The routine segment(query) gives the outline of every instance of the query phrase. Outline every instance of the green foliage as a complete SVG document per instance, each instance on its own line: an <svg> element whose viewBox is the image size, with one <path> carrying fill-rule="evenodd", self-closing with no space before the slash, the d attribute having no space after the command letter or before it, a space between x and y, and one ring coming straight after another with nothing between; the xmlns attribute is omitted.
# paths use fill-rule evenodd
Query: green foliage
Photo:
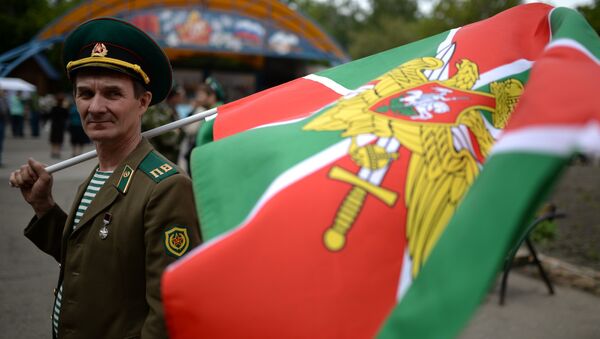
<svg viewBox="0 0 600 339"><path fill-rule="evenodd" d="M557 230L557 226L555 222L547 220L542 222L534 228L530 235L531 240L537 243L544 243L548 241L554 240L556 238Z"/></svg>
<svg viewBox="0 0 600 339"><path fill-rule="evenodd" d="M395 19L400 19L404 21L414 21L418 14L418 8L416 0L371 0L370 3L372 10L371 14L366 22L367 25L375 25L377 26L392 18Z"/></svg>
<svg viewBox="0 0 600 339"><path fill-rule="evenodd" d="M299 9L318 23L344 47L353 58L359 58L402 45L457 27L487 18L502 11L519 4L521 0L430 0L432 7L431 13L419 13L416 0L369 0L369 11L359 7L356 0L333 0L329 1L309 0L288 0L291 6Z"/></svg>
<svg viewBox="0 0 600 339"><path fill-rule="evenodd" d="M406 44L419 39L425 37L420 31L421 23L414 21L410 21L400 18L392 19L383 15L378 25L369 26L359 31L352 32L351 36L352 43L348 49L349 54L354 58L358 58L374 54L388 49Z"/></svg>
<svg viewBox="0 0 600 339"><path fill-rule="evenodd" d="M351 42L351 32L359 30L368 13L358 5L357 1L351 0L320 1L310 0L288 0L287 2L291 8L298 10L303 14L316 23L325 31L336 39L343 48L348 49Z"/></svg>
<svg viewBox="0 0 600 339"><path fill-rule="evenodd" d="M439 2L435 5L430 19L440 23L445 30L452 28L461 26L488 18L505 10L520 4L520 0L445 0Z"/></svg>
<svg viewBox="0 0 600 339"><path fill-rule="evenodd" d="M585 17L588 22L595 30L600 35L600 0L595 0L593 4L585 6L580 6L576 9Z"/></svg>
<svg viewBox="0 0 600 339"><path fill-rule="evenodd" d="M457 27L487 18L516 5L520 4L522 0L419 0L432 4L432 10L428 13L418 12L417 0L367 0L367 7L361 7L359 0L282 0L291 7L299 10L316 23L339 42L341 46L347 50L353 58L359 58L402 45ZM64 14L71 8L78 4L79 0L1 0L0 8L0 53L7 51L31 40L44 26ZM600 33L600 0L595 0L593 4L577 8L595 29ZM50 59L54 62L56 52L50 51Z"/></svg>
<svg viewBox="0 0 600 339"><path fill-rule="evenodd" d="M31 40L39 31L53 20L63 14L78 2L74 0L59 0L55 1L41 0L2 0L0 3L0 36L3 36L0 40L0 53L2 53L19 46Z"/></svg>
<svg viewBox="0 0 600 339"><path fill-rule="evenodd" d="M438 1L434 4L432 12L421 21L420 33L424 36L429 36L443 32L453 28L459 27L488 18L503 11L520 4L522 0L446 0L442 1Z"/></svg>

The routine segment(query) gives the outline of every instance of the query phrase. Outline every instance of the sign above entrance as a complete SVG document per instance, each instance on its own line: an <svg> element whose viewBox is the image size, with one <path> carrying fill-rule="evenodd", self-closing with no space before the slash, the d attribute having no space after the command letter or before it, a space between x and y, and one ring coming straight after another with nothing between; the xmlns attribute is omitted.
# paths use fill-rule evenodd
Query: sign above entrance
<svg viewBox="0 0 600 339"><path fill-rule="evenodd" d="M336 63L344 61L312 44L304 37L276 26L274 23L231 12L212 10L201 7L164 7L130 12L117 16L134 24L152 36L164 47L168 47L215 52L228 52L269 56L321 60L325 60Z"/></svg>

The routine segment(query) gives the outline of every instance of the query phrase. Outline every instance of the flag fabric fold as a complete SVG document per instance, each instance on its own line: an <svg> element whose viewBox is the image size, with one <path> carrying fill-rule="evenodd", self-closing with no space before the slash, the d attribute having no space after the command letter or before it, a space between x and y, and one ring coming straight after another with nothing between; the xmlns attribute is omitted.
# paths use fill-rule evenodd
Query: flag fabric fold
<svg viewBox="0 0 600 339"><path fill-rule="evenodd" d="M518 6L491 18L278 86L219 108L218 117L204 127L202 143L192 154L192 175L198 214L207 243L170 267L163 277L162 292L168 330L172 338L290 337L294 338L397 337L440 338L456 336L486 293L507 250L574 152L600 154L600 98L592 93L600 84L600 43L598 37L576 11L539 4Z"/></svg>

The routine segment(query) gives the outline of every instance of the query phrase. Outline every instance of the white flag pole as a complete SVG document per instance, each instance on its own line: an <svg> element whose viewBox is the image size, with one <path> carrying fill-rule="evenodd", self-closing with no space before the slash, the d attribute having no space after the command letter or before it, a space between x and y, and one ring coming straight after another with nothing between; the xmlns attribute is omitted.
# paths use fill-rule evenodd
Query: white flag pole
<svg viewBox="0 0 600 339"><path fill-rule="evenodd" d="M150 138L175 129L204 119L217 113L217 109L216 107L197 114L160 126L142 133L142 136ZM66 160L49 166L45 168L48 173L53 173L80 163L98 156L96 150L93 151L87 152Z"/></svg>

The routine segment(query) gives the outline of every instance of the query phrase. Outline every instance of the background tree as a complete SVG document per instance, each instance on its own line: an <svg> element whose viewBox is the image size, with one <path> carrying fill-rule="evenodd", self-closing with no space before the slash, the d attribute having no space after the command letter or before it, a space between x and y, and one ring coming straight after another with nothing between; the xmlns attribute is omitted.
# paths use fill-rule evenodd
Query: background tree
<svg viewBox="0 0 600 339"><path fill-rule="evenodd" d="M402 45L457 27L487 18L522 2L518 0L370 0L360 2L356 0L281 0L293 8L299 10L337 40L343 48L347 50L352 58L359 58ZM47 24L64 14L79 2L78 0L1 0L0 8L0 54L27 42ZM595 0L593 4L577 7L596 31L600 33L600 0ZM59 65L60 48L55 47L47 53L54 64ZM431 10L426 13L419 12L418 2L431 4ZM367 3L362 7L360 3Z"/></svg>
<svg viewBox="0 0 600 339"><path fill-rule="evenodd" d="M517 0L445 0L436 2L430 15L426 17L422 24L421 31L427 36L439 33L454 28L459 27L488 18L505 10L520 4L523 1Z"/></svg>
<svg viewBox="0 0 600 339"><path fill-rule="evenodd" d="M348 51L353 58L358 58L376 53L396 46L400 46L423 37L418 21L421 17L418 8L416 0L370 0L371 13L361 22L360 29L350 33L351 43Z"/></svg>
<svg viewBox="0 0 600 339"><path fill-rule="evenodd" d="M376 25L381 24L384 20L388 20L393 18L400 19L407 21L414 21L418 16L418 6L416 0L370 0L369 3L372 10L366 22L367 25L371 24Z"/></svg>
<svg viewBox="0 0 600 339"><path fill-rule="evenodd" d="M79 1L73 0L57 0L53 1L45 0L2 0L0 3L0 35L3 39L0 39L0 53L2 53L26 43L32 39L39 31L53 20L64 14L67 10L75 5Z"/></svg>
<svg viewBox="0 0 600 339"><path fill-rule="evenodd" d="M337 0L329 1L307 0L288 0L292 7L297 8L306 14L318 23L348 51L352 58L359 58L402 45L457 27L487 18L516 5L520 4L521 0L429 0L432 10L427 13L420 13L417 0L368 0L368 9L361 8L356 0Z"/></svg>
<svg viewBox="0 0 600 339"><path fill-rule="evenodd" d="M577 10L583 14L586 19L599 35L600 33L600 0L595 0L593 4L582 6L577 7Z"/></svg>
<svg viewBox="0 0 600 339"><path fill-rule="evenodd" d="M316 23L325 31L333 37L344 49L348 49L351 43L351 32L356 31L361 29L368 14L355 0L336 0L326 1L304 0L286 0L285 2L292 8L298 10L303 14Z"/></svg>

